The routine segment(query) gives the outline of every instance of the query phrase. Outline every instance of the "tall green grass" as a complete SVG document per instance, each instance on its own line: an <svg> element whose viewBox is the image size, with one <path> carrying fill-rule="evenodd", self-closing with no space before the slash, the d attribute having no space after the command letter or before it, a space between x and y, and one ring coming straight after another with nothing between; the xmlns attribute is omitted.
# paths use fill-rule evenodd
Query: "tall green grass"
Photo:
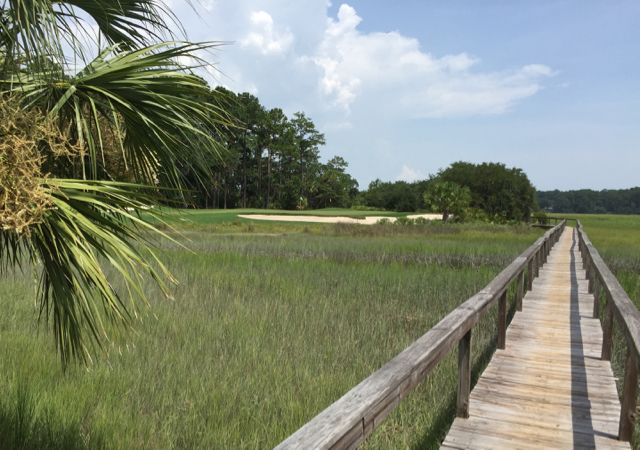
<svg viewBox="0 0 640 450"><path fill-rule="evenodd" d="M0 282L0 409L0 441L8 448L264 448L273 447L409 345L462 302L482 288L542 233L534 231L468 227L455 234L420 235L356 236L327 227L322 235L304 234L277 236L186 234L194 254L164 240L159 243L165 250L162 258L181 283L174 288L175 301L167 300L149 283L154 313L143 317L129 348L113 346L108 363L100 359L88 371L76 367L63 373L45 324L36 327L37 313L33 304L32 274L8 274ZM437 448L453 417L457 372L454 350L365 443L366 448ZM495 347L495 307L475 329L473 345L474 376L478 376Z"/></svg>

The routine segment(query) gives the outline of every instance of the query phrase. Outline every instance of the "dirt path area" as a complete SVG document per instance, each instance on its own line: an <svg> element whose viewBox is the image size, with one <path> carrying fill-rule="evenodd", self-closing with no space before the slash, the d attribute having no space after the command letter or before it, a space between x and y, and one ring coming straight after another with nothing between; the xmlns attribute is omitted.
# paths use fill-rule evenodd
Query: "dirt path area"
<svg viewBox="0 0 640 450"><path fill-rule="evenodd" d="M368 216L362 219L346 217L333 217L321 216L299 215L270 215L253 214L249 215L238 215L238 217L255 220L287 221L296 222L336 223L352 223L370 225L374 224L381 219L387 218L391 222L395 222L396 218L392 217L376 216ZM418 214L416 215L409 215L408 218L414 219L420 217L430 220L438 220L442 218L442 214Z"/></svg>

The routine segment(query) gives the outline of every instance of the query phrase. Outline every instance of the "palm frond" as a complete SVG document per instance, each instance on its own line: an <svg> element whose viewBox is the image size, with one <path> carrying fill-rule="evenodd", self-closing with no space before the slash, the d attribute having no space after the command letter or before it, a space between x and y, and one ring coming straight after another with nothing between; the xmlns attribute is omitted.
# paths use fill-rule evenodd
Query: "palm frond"
<svg viewBox="0 0 640 450"><path fill-rule="evenodd" d="M61 125L71 124L78 141L86 143L90 157L83 161L82 172L87 179L100 178L99 166L104 150L101 137L92 126L100 117L107 118L121 146L120 150L137 182L152 185L156 183L159 173L174 187L183 187L180 167L185 168L204 177L210 169L210 155L219 156L223 149L217 138L219 127L232 125L226 113L219 105L217 91L212 90L198 77L187 71L195 67L179 64L180 59L193 58L193 53L216 47L218 43L202 44L171 42L151 46L135 51L116 52L117 46L110 47L71 79L54 82L36 73L4 85L23 93L27 106L37 106L59 120Z"/></svg>
<svg viewBox="0 0 640 450"><path fill-rule="evenodd" d="M5 61L13 63L12 72L17 74L21 64L27 64L38 72L44 72L53 65L59 69L58 75L64 72L67 63L63 51L63 43L67 44L82 61L86 61L86 44L79 37L88 38L94 45L98 44L97 37L92 37L87 28L88 24L84 18L89 17L97 24L99 31L109 45L118 44L121 48L131 50L149 45L164 36L176 36L172 29L178 29L186 36L179 21L162 0L70 0L66 1L44 0L6 0L0 8L0 52L12 56Z"/></svg>
<svg viewBox="0 0 640 450"><path fill-rule="evenodd" d="M53 206L44 216L42 222L31 229L29 238L18 242L7 233L2 233L0 255L4 261L3 250L9 250L10 254L27 253L38 265L40 276L37 298L42 316L52 324L57 346L64 365L75 359L86 362L97 348L107 351L112 343L127 338L134 319L139 317L139 306L149 307L149 302L142 288L141 281L144 275L151 276L167 298L171 295L163 279L175 281L151 249L144 230L152 230L167 238L171 238L140 217L143 212L163 221L161 212L148 206L154 199L147 188L132 184L111 182L50 179L43 181ZM104 272L106 266L111 266L125 282L126 293L116 291L108 281Z"/></svg>

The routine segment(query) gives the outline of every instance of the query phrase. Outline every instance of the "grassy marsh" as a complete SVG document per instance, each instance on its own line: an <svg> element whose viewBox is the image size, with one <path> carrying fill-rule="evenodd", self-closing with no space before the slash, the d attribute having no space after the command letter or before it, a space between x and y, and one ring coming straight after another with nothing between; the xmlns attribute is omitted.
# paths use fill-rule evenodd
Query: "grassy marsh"
<svg viewBox="0 0 640 450"><path fill-rule="evenodd" d="M109 364L98 360L88 373L81 367L62 372L51 339L44 326L36 327L31 274L7 276L0 281L0 305L7 313L0 317L0 390L0 415L8 418L0 429L0 440L25 448L263 448L275 445L410 344L465 299L477 292L543 232L463 226L456 234L355 236L347 231L325 226L321 233L277 235L220 235L190 231L184 235L196 255L161 240L162 258L181 283L173 289L176 301L164 300L149 283L154 312L138 324L133 346L119 354L114 347ZM378 429L365 446L369 448L437 448L451 420L456 386L455 350ZM495 308L481 320L474 336L474 372L477 376L495 346Z"/></svg>

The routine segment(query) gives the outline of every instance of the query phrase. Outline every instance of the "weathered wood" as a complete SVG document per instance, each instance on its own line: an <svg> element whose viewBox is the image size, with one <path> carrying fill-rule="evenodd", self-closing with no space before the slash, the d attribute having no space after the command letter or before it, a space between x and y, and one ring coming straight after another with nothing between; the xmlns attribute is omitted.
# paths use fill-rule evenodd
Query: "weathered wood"
<svg viewBox="0 0 640 450"><path fill-rule="evenodd" d="M538 266L540 270L544 265L544 245L542 245L539 252L538 253Z"/></svg>
<svg viewBox="0 0 640 450"><path fill-rule="evenodd" d="M500 296L498 310L498 319L497 349L505 349L506 345L506 330L507 326L506 321L507 294L506 288L504 293Z"/></svg>
<svg viewBox="0 0 640 450"><path fill-rule="evenodd" d="M601 289L601 285L600 280L597 276L594 276L595 280L594 293L593 314L593 318L599 318L600 314Z"/></svg>
<svg viewBox="0 0 640 450"><path fill-rule="evenodd" d="M563 228L565 221L548 231L516 259L482 290L462 304L402 352L323 411L280 444L276 449L302 448L307 449L352 448L364 440L379 424L449 352L457 344L463 339L483 314L505 293L508 286L541 251L545 243L555 238ZM505 329L506 327L506 307L505 312Z"/></svg>
<svg viewBox="0 0 640 450"><path fill-rule="evenodd" d="M531 291L533 286L533 259L530 259L527 265L527 272L528 284L527 291Z"/></svg>
<svg viewBox="0 0 640 450"><path fill-rule="evenodd" d="M497 351L469 396L470 406L468 419L456 418L442 446L443 449L460 448L478 449L545 448L630 448L629 444L617 440L620 417L620 403L610 363L599 359L603 335L599 320L593 317L593 295L587 292L587 282L577 254L574 260L568 254L573 240L569 234L561 240L557 251L553 249L533 291L529 291L523 298L528 307L516 313L506 333L507 349ZM578 276L578 290L571 282Z"/></svg>
<svg viewBox="0 0 640 450"><path fill-rule="evenodd" d="M608 293L607 295L604 314L603 325L603 341L601 355L601 359L605 361L610 361L611 359L612 340L613 324L613 312L611 306L612 302Z"/></svg>
<svg viewBox="0 0 640 450"><path fill-rule="evenodd" d="M518 311L522 311L523 307L524 275L524 269L518 274L517 281L517 285L516 310Z"/></svg>
<svg viewBox="0 0 640 450"><path fill-rule="evenodd" d="M595 272L595 276L600 278L602 282L603 288L612 301L611 308L615 318L618 323L627 343L627 347L631 350L636 364L640 363L640 313L631 301L619 282L606 265L597 251L588 238L579 221L577 221L577 228L581 239L584 243L585 252L589 253Z"/></svg>
<svg viewBox="0 0 640 450"><path fill-rule="evenodd" d="M471 378L471 346L472 330L471 328L459 342L458 365L458 379L457 400L456 417L469 418L469 401Z"/></svg>
<svg viewBox="0 0 640 450"><path fill-rule="evenodd" d="M633 436L635 425L636 406L638 379L638 368L634 359L632 350L628 350L627 355L624 381L623 388L623 397L621 409L619 431L619 440L627 442L631 442Z"/></svg>

